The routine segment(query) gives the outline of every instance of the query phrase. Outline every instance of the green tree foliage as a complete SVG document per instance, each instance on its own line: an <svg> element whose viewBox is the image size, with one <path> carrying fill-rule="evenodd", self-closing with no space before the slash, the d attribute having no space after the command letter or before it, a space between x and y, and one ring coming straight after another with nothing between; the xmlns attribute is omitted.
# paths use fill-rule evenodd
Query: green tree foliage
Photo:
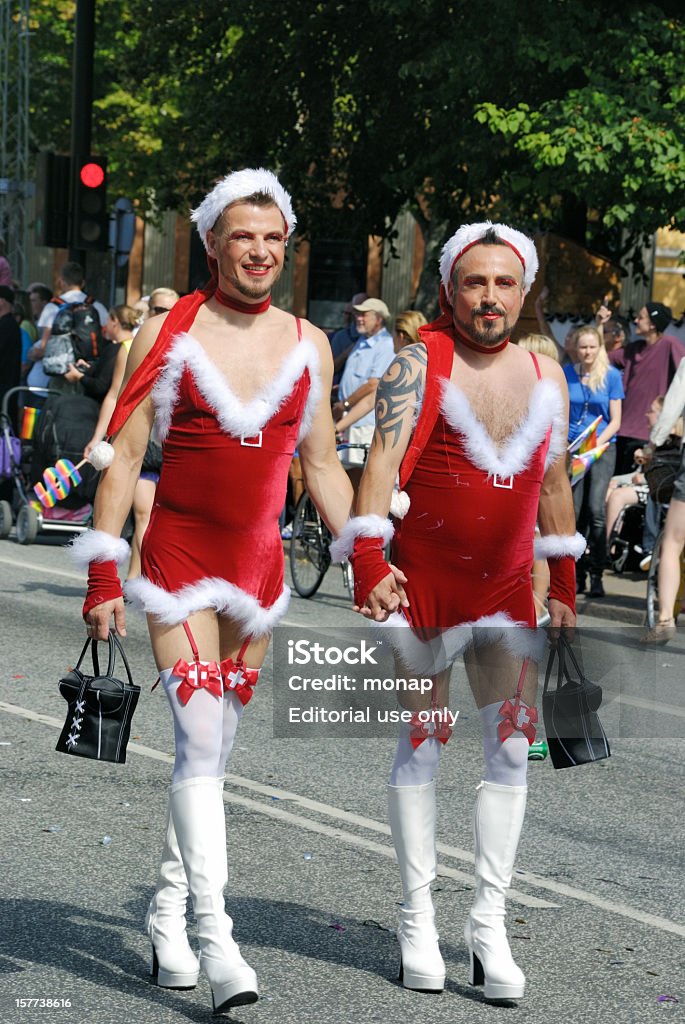
<svg viewBox="0 0 685 1024"><path fill-rule="evenodd" d="M277 169L294 196L302 228L313 234L387 234L397 211L409 203L429 239L466 218L488 215L527 227L559 230L618 260L642 236L665 224L685 224L685 24L676 4L578 0L493 0L482 10L460 0L279 0L202 0L98 0L94 147L108 156L114 188L138 201L145 211L170 206L185 209L231 167L263 164ZM68 137L73 1L38 0L32 5L33 135L43 146Z"/></svg>

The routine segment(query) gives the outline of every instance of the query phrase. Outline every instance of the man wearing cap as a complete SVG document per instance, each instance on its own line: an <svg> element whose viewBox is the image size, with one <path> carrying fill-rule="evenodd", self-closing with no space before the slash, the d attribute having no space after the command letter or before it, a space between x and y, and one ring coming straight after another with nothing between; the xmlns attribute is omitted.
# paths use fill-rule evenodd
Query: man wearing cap
<svg viewBox="0 0 685 1024"><path fill-rule="evenodd" d="M334 361L334 384L338 383L346 361L359 337L355 321L355 313L354 306L364 302L368 296L364 291L353 295L351 301L345 304L343 312L344 326L332 335L330 341L331 349Z"/></svg>
<svg viewBox="0 0 685 1024"><path fill-rule="evenodd" d="M333 407L334 420L338 420L347 412L351 411L359 400L376 390L379 381L394 358L394 349L392 336L385 327L385 321L390 319L390 313L385 303L377 298L369 298L354 306L356 327L359 337L346 362L338 390L339 400ZM350 444L371 444L374 430L374 412L370 411L345 432L344 440ZM350 471L350 477L356 490L365 456L363 449L351 448L340 453L342 462Z"/></svg>
<svg viewBox="0 0 685 1024"><path fill-rule="evenodd" d="M610 363L623 371L624 396L621 425L617 435L616 474L628 473L633 465L633 456L636 449L642 447L648 439L648 422L647 414L655 398L666 393L681 361L685 356L685 346L677 337L664 333L672 318L671 308L661 303L650 301L641 308L635 319L638 336L638 340L608 353Z"/></svg>
<svg viewBox="0 0 685 1024"><path fill-rule="evenodd" d="M352 558L356 606L368 619L386 624L379 632L396 651L398 677L431 677L432 693L413 699L400 695L409 719L402 726L388 787L389 817L404 892L398 933L401 955L400 978L407 989L441 991L446 980L429 888L436 875L435 834L436 806L435 782L442 746L450 736L452 717L446 713L451 663L461 654L482 725L484 766L474 814L476 895L465 929L472 984L483 985L486 999L517 999L524 995L525 977L513 960L504 925L505 901L525 812L528 745L535 739L537 670L546 639L537 632L531 580L533 557L549 559L551 578L549 604L552 628L572 628L575 622L575 561L586 545L577 534L565 459L569 397L559 364L510 344L510 337L538 268L533 240L505 225L487 223L464 225L444 246L441 261L441 318L420 329L420 343L402 348L378 386L374 439L358 496L356 515L333 545L333 556ZM387 518L397 474L402 490L394 524ZM392 539L393 572L383 558L384 545ZM542 535L533 548L536 520Z"/></svg>
<svg viewBox="0 0 685 1024"><path fill-rule="evenodd" d="M153 651L174 721L175 757L159 881L146 919L156 983L169 988L194 988L201 968L209 980L215 1011L256 1001L257 979L232 937L232 922L224 908L223 890L228 873L223 792L225 768L243 710L253 694L272 630L288 605L279 522L291 459L297 444L309 492L332 531L340 530L349 512L353 491L337 457L329 401L333 364L327 337L313 326L271 305L271 290L283 269L286 242L296 223L289 195L271 172L261 168L237 171L220 181L192 214L207 252L212 278L205 288L179 300L170 312L148 319L135 337L127 363L124 385L108 428L115 454L99 485L95 506L95 529L76 539L73 552L89 572L84 614L91 637L106 638L112 614L118 633L125 634L124 605L116 565L128 559L128 545L120 539L154 419L163 448L163 464L150 523L141 550L141 577L126 582L127 599L146 612ZM185 915L188 892L193 900L200 948L199 964L187 941Z"/></svg>

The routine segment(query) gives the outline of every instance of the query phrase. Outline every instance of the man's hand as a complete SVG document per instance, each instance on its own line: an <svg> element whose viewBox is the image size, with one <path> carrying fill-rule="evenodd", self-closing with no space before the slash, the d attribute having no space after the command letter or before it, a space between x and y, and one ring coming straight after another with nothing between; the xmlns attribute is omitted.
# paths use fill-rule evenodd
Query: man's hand
<svg viewBox="0 0 685 1024"><path fill-rule="evenodd" d="M67 372L63 375L66 380L74 383L79 382L83 378L84 374L76 368L74 364L69 364Z"/></svg>
<svg viewBox="0 0 685 1024"><path fill-rule="evenodd" d="M369 594L363 607L354 605L353 610L370 619L380 622L386 621L390 614L398 611L400 607L409 607L409 601L402 585L408 581L405 574L396 566L389 564L389 573L374 588Z"/></svg>
<svg viewBox="0 0 685 1024"><path fill-rule="evenodd" d="M341 419L345 412L344 406L342 401L338 401L334 403L331 409L332 415L335 422L339 421Z"/></svg>
<svg viewBox="0 0 685 1024"><path fill-rule="evenodd" d="M555 598L550 598L548 604L548 610L550 617L550 623L548 627L548 635L553 646L554 646L562 630L565 638L572 642L575 634L576 619L576 615L567 605Z"/></svg>
<svg viewBox="0 0 685 1024"><path fill-rule="evenodd" d="M88 635L94 639L106 641L109 634L112 615L114 616L114 631L121 636L126 636L125 609L123 598L104 602L92 608L85 617Z"/></svg>

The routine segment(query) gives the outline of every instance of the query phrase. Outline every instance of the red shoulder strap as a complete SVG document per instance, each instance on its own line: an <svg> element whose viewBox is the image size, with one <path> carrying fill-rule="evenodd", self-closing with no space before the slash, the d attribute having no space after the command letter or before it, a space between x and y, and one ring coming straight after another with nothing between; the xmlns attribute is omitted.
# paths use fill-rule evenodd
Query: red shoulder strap
<svg viewBox="0 0 685 1024"><path fill-rule="evenodd" d="M425 388L421 410L413 435L400 467L399 476L400 489L405 486L422 453L435 425L441 406L441 394L442 380L451 377L454 349L454 343L450 334L442 330L433 330L428 333L419 332L427 350L427 363Z"/></svg>
<svg viewBox="0 0 685 1024"><path fill-rule="evenodd" d="M175 336L191 327L200 306L213 294L214 286L211 282L208 288L196 291L178 300L169 312L153 346L131 377L120 396L107 429L108 436L116 434L133 411L150 391L158 375L163 359Z"/></svg>
<svg viewBox="0 0 685 1024"><path fill-rule="evenodd" d="M539 364L537 357L535 353L531 351L530 353L529 353L533 361L538 380L540 380L542 376L540 371Z"/></svg>
<svg viewBox="0 0 685 1024"><path fill-rule="evenodd" d="M297 317L296 316L297 339L299 344L302 339L302 325L301 318Z"/></svg>

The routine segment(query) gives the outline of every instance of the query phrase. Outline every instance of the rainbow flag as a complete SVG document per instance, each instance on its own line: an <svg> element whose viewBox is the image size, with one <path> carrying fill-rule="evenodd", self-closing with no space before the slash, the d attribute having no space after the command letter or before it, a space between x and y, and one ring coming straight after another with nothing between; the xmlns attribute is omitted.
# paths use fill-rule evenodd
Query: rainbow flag
<svg viewBox="0 0 685 1024"><path fill-rule="evenodd" d="M20 436L22 440L30 440L33 436L38 415L40 410L38 408L25 406L23 410L22 420L20 432Z"/></svg>
<svg viewBox="0 0 685 1024"><path fill-rule="evenodd" d="M602 445L594 448L589 451L579 452L573 455L571 466L571 486L575 486L584 476L588 471L593 463L599 459L609 446L610 442L607 442Z"/></svg>
<svg viewBox="0 0 685 1024"><path fill-rule="evenodd" d="M582 432L567 446L567 452L569 453L590 451L597 446L596 437L597 429L602 420L602 416L598 415Z"/></svg>

